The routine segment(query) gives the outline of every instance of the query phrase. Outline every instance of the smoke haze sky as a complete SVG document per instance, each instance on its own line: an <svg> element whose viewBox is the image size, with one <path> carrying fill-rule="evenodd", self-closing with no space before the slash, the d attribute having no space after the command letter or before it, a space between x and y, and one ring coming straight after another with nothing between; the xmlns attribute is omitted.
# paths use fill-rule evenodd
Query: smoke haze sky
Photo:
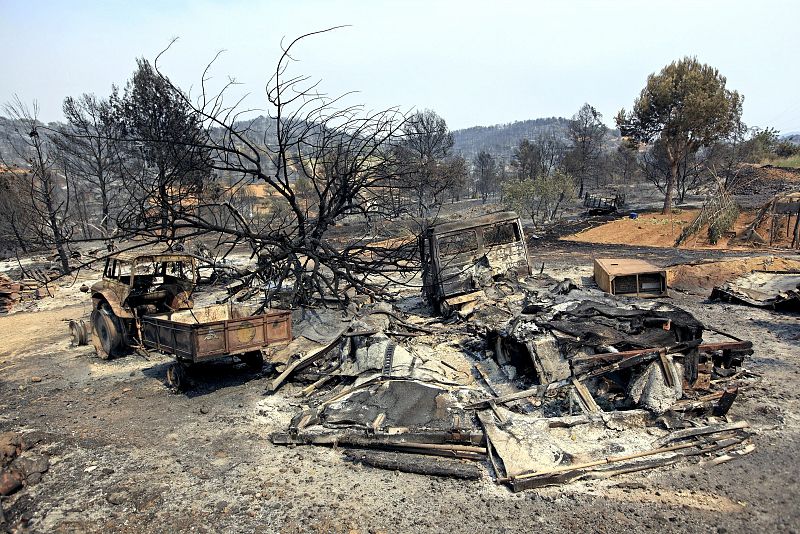
<svg viewBox="0 0 800 534"><path fill-rule="evenodd" d="M596 107L610 126L620 107L630 108L649 74L688 54L717 68L728 79L728 87L744 94L744 120L749 126L774 127L785 133L800 131L800 71L797 67L797 22L800 18L800 2L791 0L739 1L526 1L511 2L447 1L253 1L28 1L0 0L0 102L7 102L16 94L25 102L38 101L43 121L60 120L63 97L89 92L107 97L113 83L122 87L135 69L135 57L154 58L175 37L180 38L160 62L161 69L178 85L196 95L203 68L219 49L226 50L212 70L218 84L233 76L239 83L231 96L249 93L246 103L249 108L264 108L263 88L280 52L280 43L307 32L343 24L351 26L306 40L296 49L293 71L321 80L321 88L330 95L358 90L350 99L374 110L397 105L404 109L433 109L446 119L451 129L552 116L572 116L585 101Z"/></svg>

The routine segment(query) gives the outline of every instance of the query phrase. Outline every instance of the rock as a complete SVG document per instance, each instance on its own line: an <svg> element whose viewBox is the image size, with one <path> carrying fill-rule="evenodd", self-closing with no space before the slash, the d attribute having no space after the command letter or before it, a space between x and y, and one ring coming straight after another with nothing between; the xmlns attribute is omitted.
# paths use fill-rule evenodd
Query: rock
<svg viewBox="0 0 800 534"><path fill-rule="evenodd" d="M646 489L645 484L638 482L621 482L615 486L622 489L630 489L628 490L638 489L642 490Z"/></svg>
<svg viewBox="0 0 800 534"><path fill-rule="evenodd" d="M32 376L29 380L33 383L37 383L42 382L42 377L38 376Z"/></svg>
<svg viewBox="0 0 800 534"><path fill-rule="evenodd" d="M208 414L209 412L209 408L206 406L201 406L200 409L200 413L203 414Z"/></svg>
<svg viewBox="0 0 800 534"><path fill-rule="evenodd" d="M128 497L128 493L125 491L113 491L107 495L106 499L110 504L115 505L121 505L126 501Z"/></svg>
<svg viewBox="0 0 800 534"><path fill-rule="evenodd" d="M35 295L36 299L42 299L48 297L54 296L55 290L55 286L48 287L40 287L35 290Z"/></svg>
<svg viewBox="0 0 800 534"><path fill-rule="evenodd" d="M0 473L0 495L7 496L15 492L23 486L24 476L18 471L14 469L3 469Z"/></svg>
<svg viewBox="0 0 800 534"><path fill-rule="evenodd" d="M25 451L30 449L41 442L45 440L46 436L43 432L35 431L34 432L30 432L20 435L20 447L21 451Z"/></svg>
<svg viewBox="0 0 800 534"><path fill-rule="evenodd" d="M512 365L505 365L501 367L502 371L505 373L509 380L513 380L516 378L517 374L517 368Z"/></svg>
<svg viewBox="0 0 800 534"><path fill-rule="evenodd" d="M12 445L16 448L21 443L22 437L20 433L14 432L2 432L0 435L0 447L3 447L7 445Z"/></svg>
<svg viewBox="0 0 800 534"><path fill-rule="evenodd" d="M48 457L40 454L29 453L24 456L17 457L12 463L10 467L21 472L26 478L33 474L39 473L39 474L47 472L50 466Z"/></svg>
<svg viewBox="0 0 800 534"><path fill-rule="evenodd" d="M18 449L16 445L8 443L0 444L0 464L5 464L16 456L18 452Z"/></svg>

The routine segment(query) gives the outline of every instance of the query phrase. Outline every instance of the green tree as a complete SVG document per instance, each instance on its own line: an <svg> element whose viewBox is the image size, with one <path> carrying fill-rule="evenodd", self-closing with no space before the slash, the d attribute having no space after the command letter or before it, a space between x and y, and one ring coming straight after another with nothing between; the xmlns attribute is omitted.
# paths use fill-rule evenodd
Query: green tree
<svg viewBox="0 0 800 534"><path fill-rule="evenodd" d="M731 134L740 122L743 98L735 91L726 89L726 79L715 68L701 63L695 58L686 57L665 67L658 73L649 76L645 87L635 101L631 112L620 111L615 120L623 135L643 144L660 140L664 145L671 172L666 182L663 214L669 213L672 205L673 194L679 171L679 164L702 147L709 146Z"/></svg>
<svg viewBox="0 0 800 534"><path fill-rule="evenodd" d="M575 183L573 177L560 169L534 179L511 180L503 184L503 203L510 208L527 215L536 223L544 223L556 219L563 204L573 199L575 194Z"/></svg>

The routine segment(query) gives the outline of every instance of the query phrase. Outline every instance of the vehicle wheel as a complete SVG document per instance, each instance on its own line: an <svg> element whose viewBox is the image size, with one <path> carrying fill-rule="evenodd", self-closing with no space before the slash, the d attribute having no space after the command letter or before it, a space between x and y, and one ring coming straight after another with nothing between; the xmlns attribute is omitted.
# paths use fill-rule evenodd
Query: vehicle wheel
<svg viewBox="0 0 800 534"><path fill-rule="evenodd" d="M70 320L69 327L73 345L76 346L87 345L87 340L88 334L86 329L86 325L83 319L76 321L74 320Z"/></svg>
<svg viewBox="0 0 800 534"><path fill-rule="evenodd" d="M264 361L263 354L259 351L253 351L241 355L240 358L251 371L256 372L261 371L264 365Z"/></svg>
<svg viewBox="0 0 800 534"><path fill-rule="evenodd" d="M173 363L167 370L166 378L168 385L178 391L184 391L188 384L187 374L185 368L179 363Z"/></svg>
<svg viewBox="0 0 800 534"><path fill-rule="evenodd" d="M123 341L121 332L113 312L104 306L93 311L91 317L93 344L99 358L106 360L111 357L119 355Z"/></svg>

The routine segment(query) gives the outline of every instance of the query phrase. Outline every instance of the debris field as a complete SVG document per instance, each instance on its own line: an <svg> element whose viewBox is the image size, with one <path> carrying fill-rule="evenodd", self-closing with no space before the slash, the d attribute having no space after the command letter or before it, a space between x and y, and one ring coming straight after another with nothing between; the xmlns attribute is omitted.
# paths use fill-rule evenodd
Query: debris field
<svg viewBox="0 0 800 534"><path fill-rule="evenodd" d="M37 313L11 313L0 326L20 331L5 338L1 445L3 524L18 531L156 531L163 528L204 530L264 528L289 532L385 532L455 528L460 516L479 532L523 528L533 516L537 524L555 531L595 528L591 514L606 514L630 528L681 530L739 525L744 518L777 528L789 527L799 515L787 501L797 483L797 455L785 447L797 441L796 395L785 390L800 368L796 317L797 273L784 269L761 273L765 260L744 260L756 270L710 288L704 301L687 291L663 291L676 274L643 262L630 262L618 285L601 277L620 259L578 266L553 254L548 268L532 269L522 232L507 215L432 229L423 245L430 256L423 274L439 289L405 293L389 302L357 297L346 308L324 304L292 310L287 340L265 347L257 370L252 360L229 352L206 362L188 362L163 343L161 332L128 355L99 360L85 330L71 333L68 324L90 323L91 302L49 309L45 300ZM213 311L226 287L196 287L193 311L169 312L167 324L145 317L142 324L170 329L193 319L207 336L213 322L252 318ZM777 467L782 489L754 494L744 483ZM444 503L458 511L455 517L418 520ZM675 270L698 291L697 265ZM768 335L748 320L772 321ZM169 373L183 362L186 373L179 382ZM48 320L58 326L32 339ZM580 516L568 513L576 504L591 511ZM456 234L475 231L474 244ZM659 287L646 285L655 272Z"/></svg>

